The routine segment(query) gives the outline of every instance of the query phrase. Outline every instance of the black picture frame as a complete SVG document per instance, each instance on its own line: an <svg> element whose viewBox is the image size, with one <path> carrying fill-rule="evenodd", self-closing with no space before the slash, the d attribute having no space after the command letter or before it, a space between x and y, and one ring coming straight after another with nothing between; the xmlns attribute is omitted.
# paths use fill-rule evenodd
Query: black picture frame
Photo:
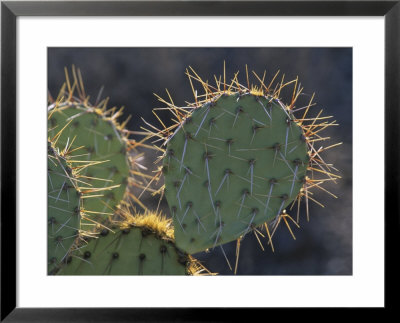
<svg viewBox="0 0 400 323"><path fill-rule="evenodd" d="M16 46L17 40L16 19L20 16L384 16L385 22L385 309L389 310L395 306L395 295L389 291L399 284L395 268L399 231L399 154L400 66L400 1L380 1L77 1L1 1L1 8L1 321L12 322L78 322L95 321L100 322L151 321L233 321L239 315L237 311L245 311L244 315L265 315L265 309L248 309L216 308L212 309L178 308L131 308L127 309L107 308L56 308L16 308L17 293L16 288L16 242L16 167L17 163L16 148L16 81ZM285 310L285 316L293 312ZM380 309L378 315L382 315Z"/></svg>

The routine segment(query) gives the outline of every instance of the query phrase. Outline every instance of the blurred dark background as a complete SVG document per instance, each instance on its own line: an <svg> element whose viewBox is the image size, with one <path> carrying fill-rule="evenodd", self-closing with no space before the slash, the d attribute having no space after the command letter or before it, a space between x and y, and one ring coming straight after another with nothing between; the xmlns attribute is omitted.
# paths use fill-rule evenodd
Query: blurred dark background
<svg viewBox="0 0 400 323"><path fill-rule="evenodd" d="M95 101L101 87L105 86L102 97L110 97L110 106L125 106L125 116L133 115L127 127L131 130L139 130L144 124L141 118L153 124L158 124L151 109L164 106L158 102L153 93L168 99L165 89L169 90L176 106L185 106L185 101L192 102L193 96L189 81L184 74L187 67L191 65L203 79L214 83L214 75L218 76L223 73L223 63L225 59L227 79L239 70L239 82L246 84L245 64L260 76L267 70L267 83L279 69L285 76L285 80L292 80L298 76L304 91L296 106L305 106L314 92L317 105L313 108L314 114L324 109L323 115L332 115L340 126L327 128L323 135L333 139L319 144L325 147L338 142L344 142L341 146L325 152L323 157L326 162L334 164L342 178L335 184L330 183L323 186L336 195L338 200L321 191L315 191L313 198L324 204L324 209L310 201L310 222L306 221L304 204L301 209L300 229L292 227L297 240L293 240L285 225L280 225L273 239L275 252L263 241L265 251L262 251L254 234L248 234L241 243L238 274L245 275L352 275L352 48L48 48L48 89L55 98L65 79L64 66L70 69L73 64L81 70L87 94ZM232 274L219 247L211 251L194 255L210 270L225 275ZM222 246L234 267L236 242ZM146 205L155 209L159 199L146 197ZM145 162L149 169L154 169L153 162L155 156L149 155ZM160 113L165 124L171 124L169 113ZM164 200L161 207L168 214L167 206ZM257 85L257 80L252 77L250 81ZM296 216L296 210L288 213ZM290 93L283 93L284 98Z"/></svg>

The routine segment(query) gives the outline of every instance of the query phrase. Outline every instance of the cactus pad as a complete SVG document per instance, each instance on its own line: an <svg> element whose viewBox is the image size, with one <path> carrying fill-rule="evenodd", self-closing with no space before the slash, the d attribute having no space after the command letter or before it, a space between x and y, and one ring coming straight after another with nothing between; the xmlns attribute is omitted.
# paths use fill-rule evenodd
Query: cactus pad
<svg viewBox="0 0 400 323"><path fill-rule="evenodd" d="M194 274L199 267L192 264L193 260L189 255L185 254L176 247L171 237L166 234L165 230L168 230L165 225L169 226L169 222L153 214L148 214L144 216L135 217L129 216L129 219L120 224L113 232L105 229L99 234L97 238L92 238L87 245L77 250L68 258L67 263L59 272L60 275L179 275Z"/></svg>
<svg viewBox="0 0 400 323"><path fill-rule="evenodd" d="M187 252L193 253L234 240L250 231L254 227L279 216L286 206L295 199L302 187L309 160L303 129L295 121L290 111L279 100L269 96L236 93L218 96L192 112L168 141L163 166L165 181L165 194L174 219L175 235L178 246Z"/></svg>
<svg viewBox="0 0 400 323"><path fill-rule="evenodd" d="M77 185L77 182L72 169L65 158L59 154L55 148L48 141L48 272L50 273L58 267L67 256L74 244L80 228L81 208L81 193Z"/></svg>
<svg viewBox="0 0 400 323"><path fill-rule="evenodd" d="M285 82L285 74L278 80L279 70L267 84L265 71L262 77L252 70L256 83L250 83L250 75L246 64L246 86L239 82L238 72L227 82L224 62L224 73L218 77L214 75L215 84L203 80L191 66L186 71L194 96L194 102L179 106L175 105L168 91L168 101L156 95L165 107L152 110L169 110L172 115L172 125L157 116L161 125L152 125L146 122L149 137L154 138L154 143L162 141L158 148L163 153L159 158L162 163L154 175L153 182L164 178L164 185L160 190L160 200L165 195L175 227L176 246L189 253L195 253L220 245L233 240L237 241L235 273L237 268L241 239L252 231L263 248L259 235L268 239L268 243L274 251L272 239L280 223L284 223L294 239L290 223L299 227L301 202L305 201L306 216L309 220L309 200L322 206L312 195L314 189L319 189L336 198L336 196L322 187L326 182L339 180L338 170L324 160L321 153L342 143L338 143L324 147L315 147L331 137L321 135L321 131L332 126L337 126L336 120L330 121L331 116L321 116L322 110L316 114L309 111L313 105L314 94L310 96L308 103L302 99L309 95L301 96L303 89L297 79ZM297 217L295 221L288 213L297 202ZM199 83L203 89L197 89L193 83Z"/></svg>

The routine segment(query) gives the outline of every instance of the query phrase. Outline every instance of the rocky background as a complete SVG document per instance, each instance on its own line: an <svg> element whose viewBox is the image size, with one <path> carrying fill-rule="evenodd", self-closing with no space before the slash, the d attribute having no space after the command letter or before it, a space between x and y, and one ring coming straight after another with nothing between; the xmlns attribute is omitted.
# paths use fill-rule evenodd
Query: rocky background
<svg viewBox="0 0 400 323"><path fill-rule="evenodd" d="M336 183L323 186L338 196L338 200L319 190L312 196L326 207L322 208L310 201L310 222L306 221L304 204L301 209L300 230L292 226L296 239L294 241L284 224L278 228L273 240L275 249L274 254L263 239L264 252L253 234L247 235L242 242L238 270L238 275L352 275L352 52L351 48L48 48L48 90L55 97L64 80L64 67L70 68L73 64L81 70L87 92L95 101L101 87L105 86L102 97L110 97L110 106L125 106L125 115L133 115L127 127L131 130L139 130L144 124L141 118L153 124L158 124L151 112L153 108L162 107L153 94L154 92L167 99L165 88L169 90L176 105L184 106L186 101L193 101L192 89L184 71L190 64L204 80L214 81L214 74L218 76L223 73L223 61L226 60L226 75L231 77L239 70L239 80L246 85L245 64L261 76L266 69L268 81L279 69L285 76L285 80L291 80L298 76L305 93L297 103L297 107L307 104L311 95L315 92L315 113L324 108L324 115L332 115L339 125L325 130L324 135L333 139L319 144L325 146L338 142L344 144L325 153L325 161L334 164L343 178ZM211 251L194 255L212 271L224 275L233 275L219 247ZM234 267L236 242L222 246ZM146 205L155 209L159 199L146 197ZM145 160L146 166L153 170L154 155ZM169 113L160 113L165 124L171 124ZM168 214L167 204L163 200L162 209ZM296 216L296 211L291 211L292 215ZM253 84L258 82L253 78Z"/></svg>

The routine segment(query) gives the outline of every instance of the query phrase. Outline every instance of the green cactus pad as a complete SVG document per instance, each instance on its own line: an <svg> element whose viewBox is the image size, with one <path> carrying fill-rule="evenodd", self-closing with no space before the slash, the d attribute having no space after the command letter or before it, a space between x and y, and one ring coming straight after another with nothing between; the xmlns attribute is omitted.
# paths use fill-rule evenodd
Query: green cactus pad
<svg viewBox="0 0 400 323"><path fill-rule="evenodd" d="M112 119L104 116L100 109L86 107L71 103L62 107L59 106L54 109L49 111L50 116L48 124L49 130L49 136L55 136L59 131L65 127L58 140L57 144L62 146L74 140L72 148L84 147L78 151L82 156L78 158L83 160L104 162L91 166L81 174L88 177L84 180L92 185L100 188L103 187L120 185L111 191L105 191L101 193L103 196L95 198L91 198L85 201L85 209L90 210L94 220L99 220L105 216L102 213L112 212L124 197L127 185L127 179L129 175L129 166L126 152L127 145L120 131Z"/></svg>
<svg viewBox="0 0 400 323"><path fill-rule="evenodd" d="M292 114L279 100L266 96L236 93L230 95L224 94L196 109L191 113L168 141L163 163L163 170L165 178L165 193L174 221L176 242L178 247L189 253L194 253L232 241L249 232L252 228L276 217L295 199L303 185L309 159L306 141L301 126L296 123Z"/></svg>
<svg viewBox="0 0 400 323"><path fill-rule="evenodd" d="M171 240L163 238L156 234L148 228L136 227L131 225L117 230L114 233L106 229L101 232L98 238L91 239L87 245L77 250L69 257L66 265L60 270L58 274L63 275L183 275L188 274L189 257L177 249Z"/></svg>
<svg viewBox="0 0 400 323"><path fill-rule="evenodd" d="M67 163L66 159L59 154L49 141L48 146L48 272L50 273L58 268L66 258L73 247L79 231L80 225L81 193L78 188L71 166Z"/></svg>

